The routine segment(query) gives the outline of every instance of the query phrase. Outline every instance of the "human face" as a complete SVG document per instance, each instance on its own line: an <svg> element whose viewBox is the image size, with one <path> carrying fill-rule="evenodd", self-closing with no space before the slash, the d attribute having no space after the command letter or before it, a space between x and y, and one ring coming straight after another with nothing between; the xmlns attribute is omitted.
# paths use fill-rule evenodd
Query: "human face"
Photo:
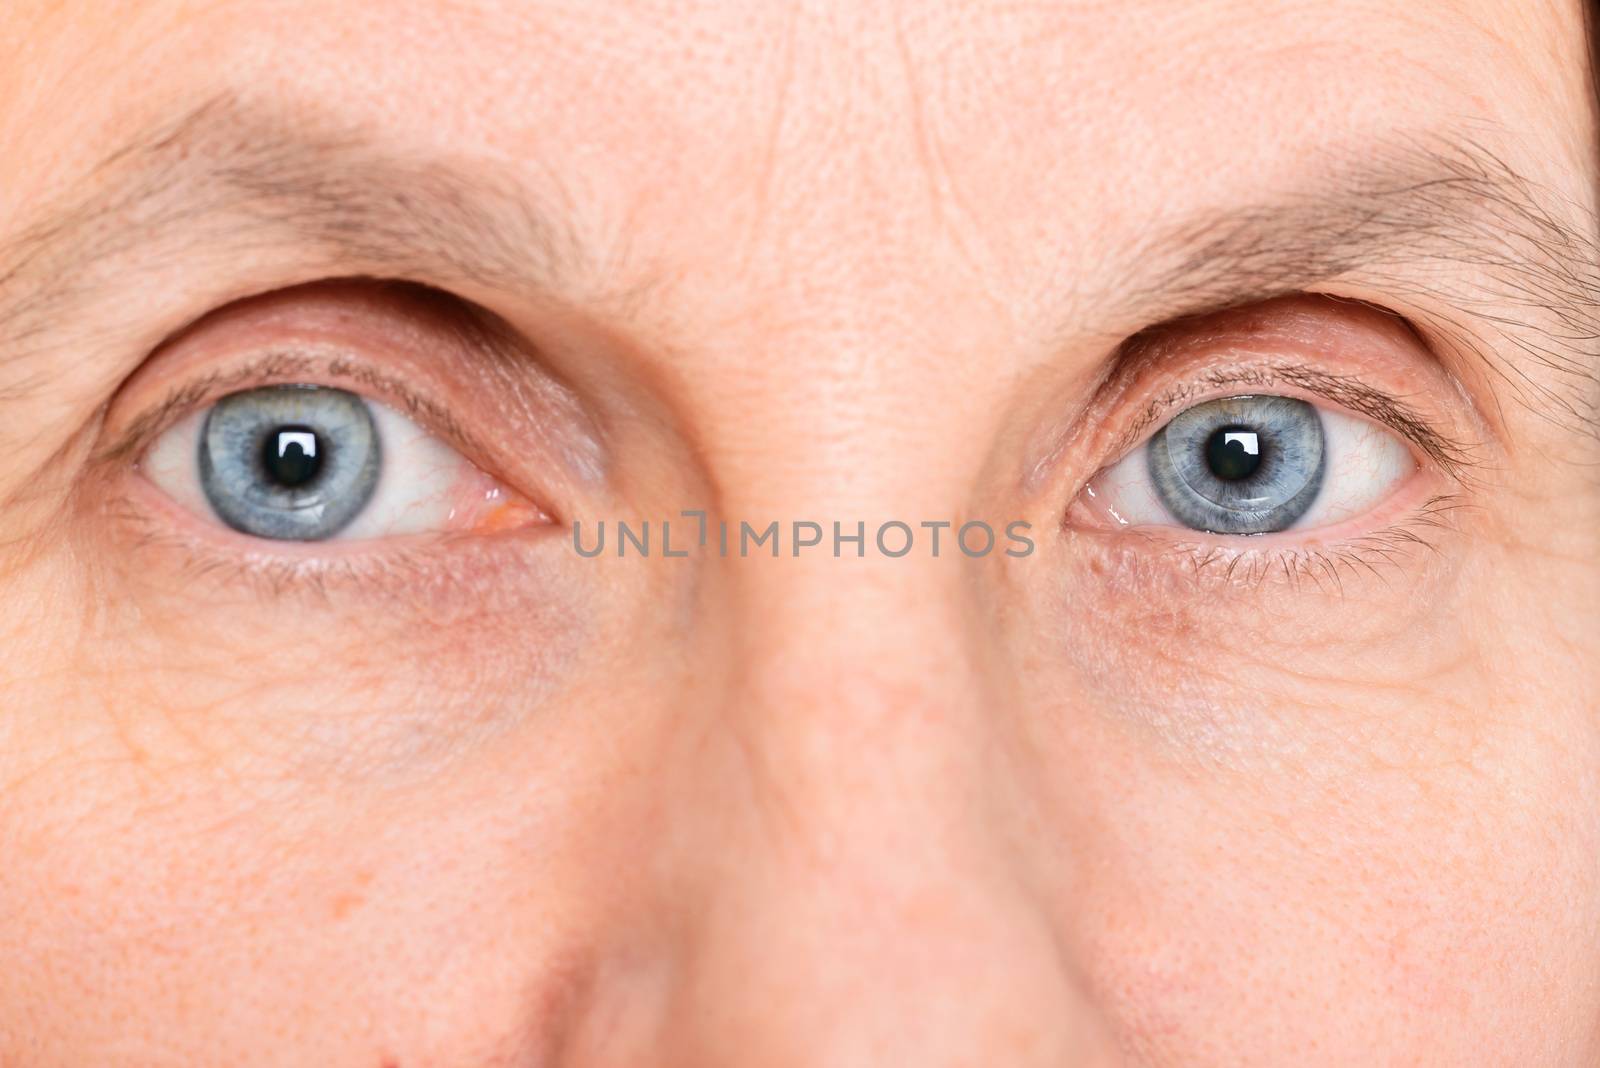
<svg viewBox="0 0 1600 1068"><path fill-rule="evenodd" d="M1170 3L585 3L410 0L10 3L0 22L0 1063L38 1065L1264 1065L1600 1063L1600 499L1596 486L1594 119L1580 5L1513 0Z"/></svg>

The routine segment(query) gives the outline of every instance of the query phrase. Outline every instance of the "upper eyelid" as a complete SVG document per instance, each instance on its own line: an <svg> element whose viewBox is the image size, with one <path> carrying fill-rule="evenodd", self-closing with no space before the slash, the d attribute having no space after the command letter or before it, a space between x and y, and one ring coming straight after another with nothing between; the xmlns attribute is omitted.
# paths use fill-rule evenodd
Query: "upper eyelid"
<svg viewBox="0 0 1600 1068"><path fill-rule="evenodd" d="M563 526L574 507L562 487L560 476L529 478L507 469L506 460L512 453L494 448L455 416L453 409L435 397L447 392L447 386L412 386L413 376L428 381L425 373L412 376L385 368L378 360L355 355L343 349L317 353L314 347L292 345L266 349L245 358L193 373L148 404L105 444L90 454L90 464L107 473L120 467L133 471L161 436L226 395L276 384L310 384L342 389L381 404L418 424L422 430L463 456L469 464L535 506L550 525ZM559 467L544 466L540 470L559 471Z"/></svg>
<svg viewBox="0 0 1600 1068"><path fill-rule="evenodd" d="M484 472L533 499L552 515L568 515L578 499L606 491L612 454L603 404L612 397L568 382L555 351L574 358L591 344L603 347L608 339L554 313L548 320L530 314L541 344L523 326L448 290L400 279L340 276L268 288L211 309L154 345L101 402L85 460L107 469L134 461L154 441L150 434L183 409L228 391L279 382L315 381L382 400L461 452Z"/></svg>
<svg viewBox="0 0 1600 1068"><path fill-rule="evenodd" d="M1109 454L1108 463L1121 459L1154 433L1166 419L1187 407L1221 396L1252 392L1275 392L1290 387L1362 415L1400 435L1438 464L1447 474L1458 478L1474 464L1478 443L1450 436L1405 400L1357 378L1301 364L1276 364L1213 370L1204 375L1173 386L1147 399L1132 422L1121 432Z"/></svg>
<svg viewBox="0 0 1600 1068"><path fill-rule="evenodd" d="M247 383L278 373L289 375L309 372L310 359L283 354L274 354L226 371L214 370L195 376L168 390L157 402L141 411L109 442L95 452L93 459L98 462L130 459L142 453L157 436L178 422L188 412L206 402L225 395L233 388L246 388Z"/></svg>
<svg viewBox="0 0 1600 1068"><path fill-rule="evenodd" d="M160 399L139 413L113 439L94 453L95 462L128 461L142 454L160 434L181 420L186 414L229 393L275 382L316 382L342 378L344 384L365 387L365 391L385 394L393 406L409 416L422 418L433 430L463 449L482 453L472 434L443 407L405 384L398 376L376 370L364 362L345 355L326 357L288 350L266 352L238 364L201 373L168 390Z"/></svg>

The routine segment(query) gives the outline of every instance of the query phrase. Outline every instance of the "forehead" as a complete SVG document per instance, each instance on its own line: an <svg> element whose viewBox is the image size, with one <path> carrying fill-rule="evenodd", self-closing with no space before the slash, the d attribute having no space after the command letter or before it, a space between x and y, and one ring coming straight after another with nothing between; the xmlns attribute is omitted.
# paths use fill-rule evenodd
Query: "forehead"
<svg viewBox="0 0 1600 1068"><path fill-rule="evenodd" d="M171 3L108 19L92 4L27 5L11 17L30 43L26 62L3 64L20 83L0 121L5 143L26 144L35 167L13 176L13 210L66 171L89 168L123 136L221 91L238 91L375 130L397 148L511 167L617 270L703 281L698 293L775 291L816 301L816 278L856 294L878 292L880 310L912 292L922 304L954 292L1001 291L1015 308L1057 303L1104 275L1144 237L1205 207L1244 203L1386 137L1462 129L1491 142L1514 139L1517 169L1558 188L1585 171L1580 123L1555 121L1584 72L1574 13L1559 5L1392 0L1235 2L887 3L568 3L477 0Z"/></svg>

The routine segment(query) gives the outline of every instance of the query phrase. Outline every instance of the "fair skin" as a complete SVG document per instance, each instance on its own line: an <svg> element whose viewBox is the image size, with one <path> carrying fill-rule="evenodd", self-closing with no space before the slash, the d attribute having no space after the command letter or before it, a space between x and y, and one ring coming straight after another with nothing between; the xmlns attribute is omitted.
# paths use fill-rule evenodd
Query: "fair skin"
<svg viewBox="0 0 1600 1068"><path fill-rule="evenodd" d="M1595 438L1594 112L1579 4L1468 0L1181 4L556 3L534 0L62 3L24 2L0 10L0 1007L0 1065L1588 1065L1600 1063L1600 448ZM444 447L477 505L418 529L333 540L266 539L225 525L197 492L188 427L223 395L273 384L331 385L388 406ZM1331 521L1247 535L1128 515L1108 473L1188 405L1241 394L1295 397L1391 446L1392 470L1334 450L1327 464L1366 488ZM868 552L653 555L574 552L573 525L671 519L674 547L694 541L689 508L717 523L867 522ZM881 522L1028 522L1031 555L871 551Z"/></svg>

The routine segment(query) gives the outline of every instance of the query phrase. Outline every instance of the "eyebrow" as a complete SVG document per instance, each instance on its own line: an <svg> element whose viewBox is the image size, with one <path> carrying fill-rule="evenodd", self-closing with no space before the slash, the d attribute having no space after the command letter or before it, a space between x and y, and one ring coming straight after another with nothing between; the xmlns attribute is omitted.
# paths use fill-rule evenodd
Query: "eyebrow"
<svg viewBox="0 0 1600 1068"><path fill-rule="evenodd" d="M296 261L338 265L337 273L415 279L444 287L469 283L522 292L553 291L569 284L585 268L580 244L560 213L540 204L504 171L473 161L423 157L383 149L372 134L303 115L291 116L228 93L214 98L140 135L98 163L79 184L83 191L38 213L39 220L0 240L0 356L10 363L103 300L127 300L138 290L126 278L158 275L175 261L246 256L281 247L296 250Z"/></svg>
<svg viewBox="0 0 1600 1068"><path fill-rule="evenodd" d="M1600 248L1593 212L1529 181L1496 152L1473 138L1427 134L1365 146L1358 156L1328 158L1321 176L1307 187L1285 190L1249 206L1209 212L1150 233L1137 247L1120 296L1128 313L1153 327L1184 317L1359 279L1364 289L1422 306L1439 305L1453 313L1431 318L1428 325L1485 362L1508 394L1527 407L1575 432L1600 438ZM1485 332L1500 340L1499 349L1470 340Z"/></svg>
<svg viewBox="0 0 1600 1068"><path fill-rule="evenodd" d="M40 221L0 241L0 351L9 363L98 300L127 299L131 290L105 274L163 269L163 258L247 254L278 243L320 252L343 273L410 279L445 288L465 282L507 292L561 291L598 277L592 257L568 225L570 199L555 185L554 203L540 205L507 172L472 161L418 157L385 149L373 133L279 112L227 93L135 139L95 167L78 199L52 206ZM1312 184L1133 235L1124 265L1096 282L1094 303L1141 325L1309 289L1355 274L1385 290L1447 305L1503 340L1509 354L1478 351L1521 402L1580 431L1600 437L1600 385L1595 344L1600 335L1600 256L1591 215L1537 187L1489 149L1469 138L1433 136L1394 139L1330 163ZM1440 280L1471 267L1480 283ZM639 298L611 279L605 287Z"/></svg>

